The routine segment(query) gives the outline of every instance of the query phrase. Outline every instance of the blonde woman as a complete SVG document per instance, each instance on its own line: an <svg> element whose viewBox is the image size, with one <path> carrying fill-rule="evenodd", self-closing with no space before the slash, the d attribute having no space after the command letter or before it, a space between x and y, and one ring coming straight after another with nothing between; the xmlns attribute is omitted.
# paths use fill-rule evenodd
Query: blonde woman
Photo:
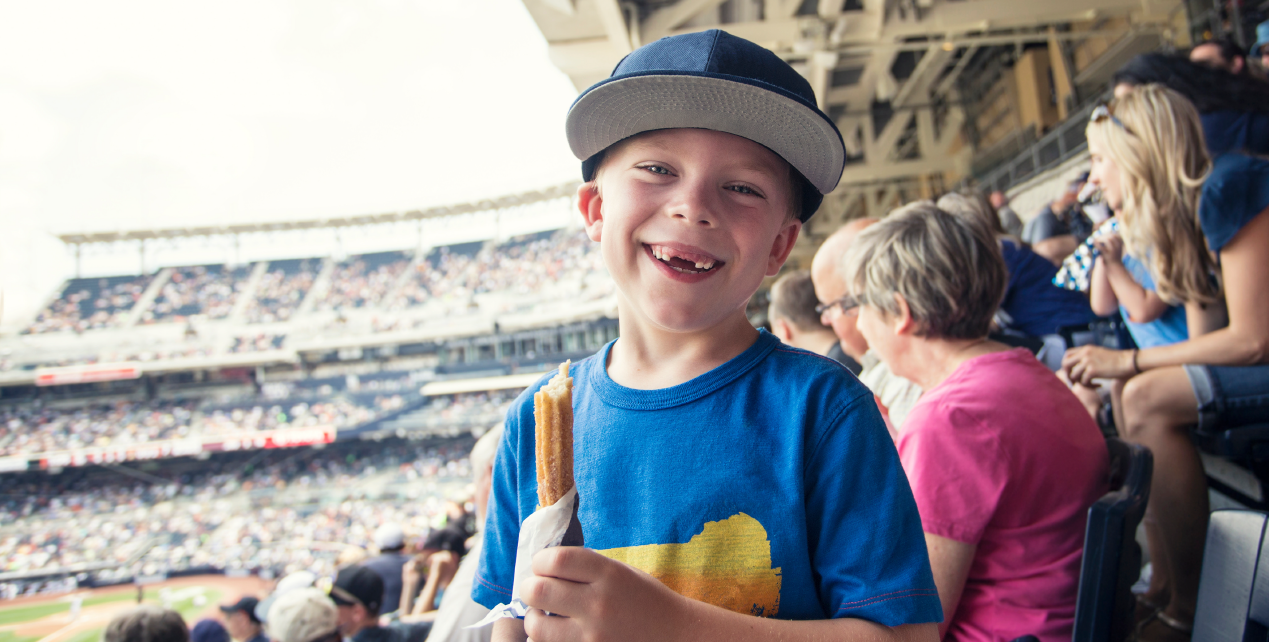
<svg viewBox="0 0 1269 642"><path fill-rule="evenodd" d="M997 243L985 226L964 221L925 201L902 208L860 234L843 260L843 275L859 308L857 326L872 348L895 374L915 382L925 391L908 416L896 446L917 503L943 613L940 636L962 642L1015 639L1031 633L1044 642L1071 640L1087 509L1106 491L1107 450L1101 432L1073 394L1026 349L1014 349L986 338L993 316L1005 291L1007 274Z"/></svg>
<svg viewBox="0 0 1269 642"><path fill-rule="evenodd" d="M1194 615L1208 513L1207 489L1200 458L1187 433L1194 424L1229 428L1269 419L1269 289L1264 280L1269 271L1269 161L1231 153L1209 160L1197 111L1184 97L1159 85L1145 85L1094 111L1087 133L1092 164L1091 181L1100 187L1110 206L1118 212L1128 251L1147 260L1159 294L1167 302L1185 304L1190 339L1170 345L1130 351L1114 351L1088 346L1068 351L1063 362L1070 379L1087 383L1096 378L1128 379L1123 391L1124 437L1152 449L1155 474L1145 523L1155 572L1143 604L1162 609L1143 628L1143 639L1187 639Z"/></svg>

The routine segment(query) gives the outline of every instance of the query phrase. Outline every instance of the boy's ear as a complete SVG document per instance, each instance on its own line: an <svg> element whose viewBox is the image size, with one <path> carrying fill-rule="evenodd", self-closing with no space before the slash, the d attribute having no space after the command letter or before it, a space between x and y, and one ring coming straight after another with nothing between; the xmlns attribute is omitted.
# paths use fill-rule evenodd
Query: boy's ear
<svg viewBox="0 0 1269 642"><path fill-rule="evenodd" d="M767 265L766 276L772 277L777 275L790 254L798 238L803 224L800 220L795 219L790 221L783 226L773 242Z"/></svg>
<svg viewBox="0 0 1269 642"><path fill-rule="evenodd" d="M589 237L592 241L597 242L601 241L602 220L602 197L599 192L597 183L593 181L588 181L579 186L577 203L584 222L584 226Z"/></svg>

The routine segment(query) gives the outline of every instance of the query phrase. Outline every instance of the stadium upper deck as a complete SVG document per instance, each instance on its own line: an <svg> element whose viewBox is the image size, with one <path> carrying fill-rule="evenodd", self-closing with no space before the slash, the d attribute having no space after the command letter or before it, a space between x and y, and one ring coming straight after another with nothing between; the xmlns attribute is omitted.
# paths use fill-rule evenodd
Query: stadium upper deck
<svg viewBox="0 0 1269 642"><path fill-rule="evenodd" d="M381 252L345 257L310 257L260 262L239 266L214 265L166 267L148 275L70 279L19 338L0 342L0 373L33 375L37 368L120 362L188 361L192 363L247 353L296 352L312 345L382 343L385 334L425 334L432 338L468 334L474 329L553 324L553 310L564 310L564 317L583 318L611 308L612 285L596 248L579 229L558 229L498 241L489 240L415 250Z"/></svg>

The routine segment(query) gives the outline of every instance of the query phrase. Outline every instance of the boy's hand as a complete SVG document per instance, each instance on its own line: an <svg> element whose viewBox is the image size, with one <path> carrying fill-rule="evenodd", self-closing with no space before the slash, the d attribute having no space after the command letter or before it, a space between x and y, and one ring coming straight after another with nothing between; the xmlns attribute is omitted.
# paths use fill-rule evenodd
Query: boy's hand
<svg viewBox="0 0 1269 642"><path fill-rule="evenodd" d="M533 577L526 582L523 592L524 601L534 609L525 617L525 630L534 642L574 641L672 640L685 628L680 622L688 608L687 599L671 590L651 576L630 566L607 558L592 550L579 547L555 547L542 550L534 556L532 564ZM546 616L544 612L565 617Z"/></svg>

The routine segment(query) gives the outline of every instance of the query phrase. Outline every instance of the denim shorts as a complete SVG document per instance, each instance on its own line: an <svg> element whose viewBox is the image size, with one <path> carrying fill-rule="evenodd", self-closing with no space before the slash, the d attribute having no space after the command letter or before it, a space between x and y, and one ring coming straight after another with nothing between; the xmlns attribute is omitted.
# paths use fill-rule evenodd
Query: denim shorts
<svg viewBox="0 0 1269 642"><path fill-rule="evenodd" d="M1186 364L1184 368L1197 400L1199 413L1199 428L1205 430L1231 428L1259 423L1269 423L1269 364L1250 366L1215 366Z"/></svg>

